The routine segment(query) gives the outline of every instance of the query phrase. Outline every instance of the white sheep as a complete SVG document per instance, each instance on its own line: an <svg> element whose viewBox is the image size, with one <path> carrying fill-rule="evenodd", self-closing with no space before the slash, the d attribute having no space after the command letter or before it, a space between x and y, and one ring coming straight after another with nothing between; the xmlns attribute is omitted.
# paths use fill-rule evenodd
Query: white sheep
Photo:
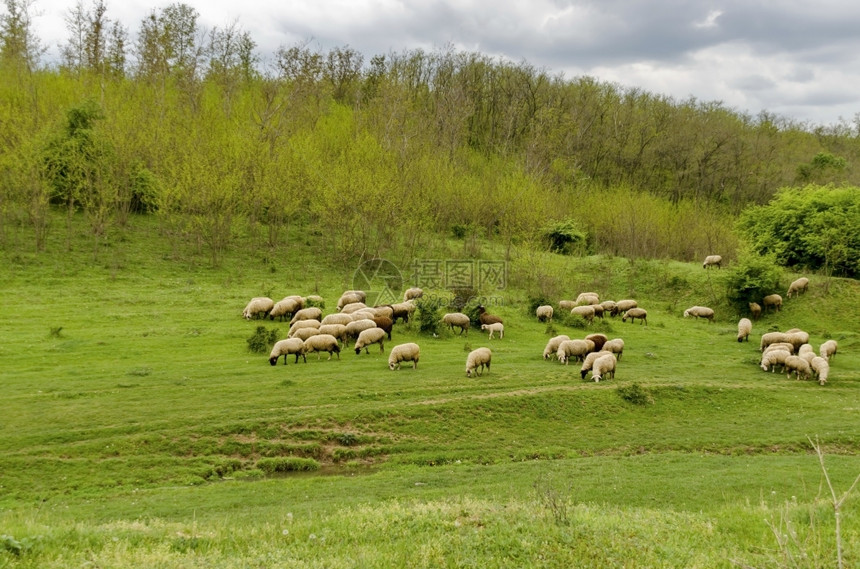
<svg viewBox="0 0 860 569"><path fill-rule="evenodd" d="M385 317L393 320L393 312L394 312L392 307L388 305L384 305L380 306L377 306L372 309L377 317Z"/></svg>
<svg viewBox="0 0 860 569"><path fill-rule="evenodd" d="M485 367L488 374L489 373L491 364L492 354L491 350L485 347L481 347L470 352L467 357L466 364L466 376L471 378L472 372L479 376L481 375Z"/></svg>
<svg viewBox="0 0 860 569"><path fill-rule="evenodd" d="M460 327L460 334L467 334L470 326L470 319L468 315L458 312L453 313L446 313L442 318L442 322L447 325L452 333L455 327Z"/></svg>
<svg viewBox="0 0 860 569"><path fill-rule="evenodd" d="M373 344L378 343L380 347L380 351L384 353L384 341L387 333L382 328L374 327L362 331L358 336L355 345L355 352L358 356L363 348L369 355L369 346Z"/></svg>
<svg viewBox="0 0 860 569"><path fill-rule="evenodd" d="M703 268L707 269L712 266L716 266L719 268L721 268L722 257L719 255L708 255L704 260L703 264Z"/></svg>
<svg viewBox="0 0 860 569"><path fill-rule="evenodd" d="M761 359L760 364L763 371L771 370L771 372L775 372L776 366L779 365L784 369L786 359L791 356L791 353L783 349L775 349L764 352Z"/></svg>
<svg viewBox="0 0 860 569"><path fill-rule="evenodd" d="M417 343L407 343L403 344L400 344L391 349L388 360L389 369L393 371L396 369L400 369L401 363L405 361L412 361L413 365L413 369L417 369L417 365L420 357L420 349Z"/></svg>
<svg viewBox="0 0 860 569"><path fill-rule="evenodd" d="M402 302L389 305L392 309L392 313L391 318L394 323L401 318L404 323L408 323L409 319L415 310L417 308L413 300Z"/></svg>
<svg viewBox="0 0 860 569"><path fill-rule="evenodd" d="M738 329L737 340L739 343L745 341L743 340L749 341L749 336L752 330L752 322L747 318L741 318L738 323L737 328Z"/></svg>
<svg viewBox="0 0 860 569"><path fill-rule="evenodd" d="M332 313L324 317L321 322L322 325L339 324L346 325L354 319L352 315L348 314L338 313Z"/></svg>
<svg viewBox="0 0 860 569"><path fill-rule="evenodd" d="M613 317L623 313L630 309L639 307L637 301L630 299L624 299L616 302L615 306L612 310L610 314Z"/></svg>
<svg viewBox="0 0 860 569"><path fill-rule="evenodd" d="M599 382L605 375L609 375L610 379L614 379L616 367L616 360L615 356L611 354L607 354L595 360L592 369L592 378L595 382Z"/></svg>
<svg viewBox="0 0 860 569"><path fill-rule="evenodd" d="M345 325L341 324L324 324L319 327L318 332L320 334L325 334L332 335L345 345L347 340L347 329Z"/></svg>
<svg viewBox="0 0 860 569"><path fill-rule="evenodd" d="M810 366L814 374L820 385L823 385L827 382L829 374L829 364L827 360L821 357L815 356L810 363Z"/></svg>
<svg viewBox="0 0 860 569"><path fill-rule="evenodd" d="M592 323L595 315L595 311L593 306L589 305L585 305L581 306L577 306L571 309L571 314L580 316L584 319L590 324Z"/></svg>
<svg viewBox="0 0 860 569"><path fill-rule="evenodd" d="M587 340L573 339L575 340L567 340L560 343L556 353L559 362L563 364L567 365L572 357L575 361L582 361L588 353L594 350L594 342Z"/></svg>
<svg viewBox="0 0 860 569"><path fill-rule="evenodd" d="M321 325L320 321L310 319L312 320L301 320L296 322L292 324L287 334L287 337L293 337L295 332L301 329L308 328L316 328L318 329Z"/></svg>
<svg viewBox="0 0 860 569"><path fill-rule="evenodd" d="M372 319L362 319L360 320L356 320L346 325L347 335L347 340L351 339L355 339L365 330L378 327ZM344 343L348 345L348 341Z"/></svg>
<svg viewBox="0 0 860 569"><path fill-rule="evenodd" d="M576 300L576 305L594 305L600 303L599 296L597 293L591 292L585 292L579 294Z"/></svg>
<svg viewBox="0 0 860 569"><path fill-rule="evenodd" d="M498 323L484 324L481 325L481 329L485 331L489 331L489 335L488 339L493 339L494 333L498 333L501 340L504 334L504 325L499 322Z"/></svg>
<svg viewBox="0 0 860 569"><path fill-rule="evenodd" d="M692 316L696 317L696 319L703 318L707 319L708 321L712 323L714 318L714 310L708 307L698 306L694 306L685 310L683 314L685 318Z"/></svg>
<svg viewBox="0 0 860 569"><path fill-rule="evenodd" d="M796 355L800 356L804 356L804 354L809 353L815 353L814 349L812 345L808 343L803 343L798 349Z"/></svg>
<svg viewBox="0 0 860 569"><path fill-rule="evenodd" d="M580 371L582 380L583 378L584 380L588 372L592 370L594 362L598 358L611 353L612 352L606 351L595 351L587 354L584 360Z"/></svg>
<svg viewBox="0 0 860 569"><path fill-rule="evenodd" d="M791 283L789 287L786 295L789 300L793 296L797 296L801 293L805 293L808 289L809 279L805 277L801 277Z"/></svg>
<svg viewBox="0 0 860 569"><path fill-rule="evenodd" d="M404 292L404 301L408 301L414 299L422 297L424 293L423 289L416 287L411 287Z"/></svg>
<svg viewBox="0 0 860 569"><path fill-rule="evenodd" d="M605 312L612 314L616 307L616 302L611 300L606 300L602 302L601 301L600 305Z"/></svg>
<svg viewBox="0 0 860 569"><path fill-rule="evenodd" d="M790 343L789 340L788 334L781 332L769 332L762 335L760 343L760 351L764 352L767 347L771 344L776 343Z"/></svg>
<svg viewBox="0 0 860 569"><path fill-rule="evenodd" d="M317 352L319 361L320 352L328 352L329 356L328 360L331 360L332 354L336 354L339 360L340 348L338 341L334 336L322 334L318 334L307 338L304 342L303 353L305 354L313 352Z"/></svg>
<svg viewBox="0 0 860 569"><path fill-rule="evenodd" d="M285 366L288 362L288 355L295 354L295 363L297 363L300 355L306 363L304 351L304 340L297 338L290 338L276 342L270 354L269 362L272 366L276 365L279 358L283 355Z"/></svg>
<svg viewBox="0 0 860 569"><path fill-rule="evenodd" d="M757 320L760 316L762 311L762 307L758 303L754 302L750 302L748 305L750 313L754 320Z"/></svg>
<svg viewBox="0 0 860 569"><path fill-rule="evenodd" d="M271 298L265 297L254 297L247 304L243 311L243 318L247 320L260 317L265 318L274 306L274 302Z"/></svg>
<svg viewBox="0 0 860 569"><path fill-rule="evenodd" d="M836 340L830 339L820 345L819 352L820 356L829 362L830 359L836 354L838 347Z"/></svg>
<svg viewBox="0 0 860 569"><path fill-rule="evenodd" d="M271 321L278 317L281 322L287 317L291 318L294 313L302 307L298 300L292 297L287 297L275 304L269 313Z"/></svg>
<svg viewBox="0 0 860 569"><path fill-rule="evenodd" d="M291 338L298 338L302 340L305 340L315 335L319 335L319 329L314 327L306 327L304 328L297 329L288 336Z"/></svg>
<svg viewBox="0 0 860 569"><path fill-rule="evenodd" d="M339 312L346 314L351 314L361 310L370 308L363 302L357 302L349 303L339 308Z"/></svg>
<svg viewBox="0 0 860 569"><path fill-rule="evenodd" d="M605 319L604 312L604 310L601 304L594 304L590 306L594 309L595 318L596 317L598 317L602 319Z"/></svg>
<svg viewBox="0 0 860 569"><path fill-rule="evenodd" d="M373 308L366 307L350 313L347 315L351 316L353 321L365 319L373 319L377 317L376 312Z"/></svg>
<svg viewBox="0 0 860 569"><path fill-rule="evenodd" d="M295 312L290 322L291 325L298 321L305 320L322 320L322 310L317 307L308 307Z"/></svg>
<svg viewBox="0 0 860 569"><path fill-rule="evenodd" d="M337 310L341 311L344 306L348 304L360 303L364 303L366 299L366 294L360 291L345 291L341 296L338 301L336 305Z"/></svg>
<svg viewBox="0 0 860 569"><path fill-rule="evenodd" d="M775 342L768 345L763 351L763 353L767 353L769 351L776 349L782 349L787 351L791 354L794 354L794 345L788 342Z"/></svg>
<svg viewBox="0 0 860 569"><path fill-rule="evenodd" d="M543 353L543 359L547 360L557 353L559 346L562 342L570 340L569 336L565 335L559 335L550 339L546 345L545 349Z"/></svg>
<svg viewBox="0 0 860 569"><path fill-rule="evenodd" d="M787 357L785 361L784 368L789 379L792 373L795 373L797 380L808 379L812 373L809 363L801 357L792 355Z"/></svg>
<svg viewBox="0 0 860 569"><path fill-rule="evenodd" d="M632 324L636 318L640 318L641 324L647 325L647 311L641 308L632 308L623 313L622 320L624 323L629 318Z"/></svg>
<svg viewBox="0 0 860 569"><path fill-rule="evenodd" d="M559 306L560 310L567 311L569 311L576 306L576 302L572 300L562 300L560 301L559 302Z"/></svg>
<svg viewBox="0 0 860 569"><path fill-rule="evenodd" d="M624 343L623 339L619 338L615 338L604 343L602 350L607 351L616 355L617 360L621 361L620 360L622 356L624 347Z"/></svg>
<svg viewBox="0 0 860 569"><path fill-rule="evenodd" d="M782 297L778 294L773 294L765 296L762 300L762 304L765 314L768 310L768 308L772 308L776 311L780 311L783 301Z"/></svg>
<svg viewBox="0 0 860 569"><path fill-rule="evenodd" d="M802 330L796 328L786 331L786 341L793 344L796 353L802 345L808 343L810 337L808 333Z"/></svg>
<svg viewBox="0 0 860 569"><path fill-rule="evenodd" d="M539 322L551 321L553 317L553 307L549 305L543 305L536 308L536 315Z"/></svg>

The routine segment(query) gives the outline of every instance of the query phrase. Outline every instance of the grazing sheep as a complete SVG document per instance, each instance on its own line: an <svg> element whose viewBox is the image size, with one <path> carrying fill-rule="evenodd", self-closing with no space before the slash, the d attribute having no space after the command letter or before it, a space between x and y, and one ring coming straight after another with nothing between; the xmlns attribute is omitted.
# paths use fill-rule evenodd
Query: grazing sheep
<svg viewBox="0 0 860 569"><path fill-rule="evenodd" d="M796 353L802 345L808 343L809 339L809 334L803 330L797 329L791 329L785 333L787 338L785 340L793 345Z"/></svg>
<svg viewBox="0 0 860 569"><path fill-rule="evenodd" d="M383 329L387 335L388 340L392 339L393 320L390 318L377 316L370 319L376 324L376 327Z"/></svg>
<svg viewBox="0 0 860 569"><path fill-rule="evenodd" d="M605 319L604 314L604 310L601 304L594 304L590 306L594 309L595 318L596 317L598 317L602 319Z"/></svg>
<svg viewBox="0 0 860 569"><path fill-rule="evenodd" d="M824 385L827 382L829 374L829 364L827 360L821 357L815 356L810 363L810 367L812 370L815 377L818 381L820 385Z"/></svg>
<svg viewBox="0 0 860 569"><path fill-rule="evenodd" d="M502 339L504 334L504 324L500 323L486 324L482 324L481 327L482 330L489 331L489 335L488 339L493 339L494 335L496 332L499 334L499 338Z"/></svg>
<svg viewBox="0 0 860 569"><path fill-rule="evenodd" d="M767 353L769 351L776 349L782 349L787 351L791 354L794 354L794 345L788 342L775 342L768 345L763 351L763 353Z"/></svg>
<svg viewBox="0 0 860 569"><path fill-rule="evenodd" d="M812 351L808 351L810 352L805 352L797 355L807 361L811 365L812 360L817 357L819 357Z"/></svg>
<svg viewBox="0 0 860 569"><path fill-rule="evenodd" d="M287 365L288 355L295 354L295 363L297 363L300 355L306 363L306 357L304 353L304 340L297 338L290 338L276 342L270 354L269 362L272 366L276 365L279 358L282 354L284 358L284 365Z"/></svg>
<svg viewBox="0 0 860 569"><path fill-rule="evenodd" d="M298 311L294 314L290 322L291 325L298 321L305 320L322 320L322 310L317 307L308 307L310 308L305 308Z"/></svg>
<svg viewBox="0 0 860 569"><path fill-rule="evenodd" d="M594 350L594 343L589 340L583 340L575 339L561 342L556 353L559 362L567 366L571 357L576 361L583 361L587 354Z"/></svg>
<svg viewBox="0 0 860 569"><path fill-rule="evenodd" d="M802 356L806 353L815 353L812 345L808 343L804 343L799 347L797 351L797 355Z"/></svg>
<svg viewBox="0 0 860 569"><path fill-rule="evenodd" d="M797 380L806 379L810 378L812 373L809 363L804 359L798 356L792 356L787 356L784 366L788 379L794 372Z"/></svg>
<svg viewBox="0 0 860 569"><path fill-rule="evenodd" d="M830 359L836 354L838 347L837 341L830 339L820 345L819 352L820 356L829 362Z"/></svg>
<svg viewBox="0 0 860 569"><path fill-rule="evenodd" d="M595 382L599 382L603 377L605 375L609 375L610 379L614 379L616 364L616 360L615 356L611 354L608 354L596 359L592 368L592 378Z"/></svg>
<svg viewBox="0 0 860 569"><path fill-rule="evenodd" d="M332 313L324 317L321 322L322 325L341 324L345 326L354 320L351 314L336 313Z"/></svg>
<svg viewBox="0 0 860 569"><path fill-rule="evenodd" d="M701 318L705 318L712 324L714 317L714 310L708 307L698 306L693 306L684 311L683 316L686 318L694 315L696 319Z"/></svg>
<svg viewBox="0 0 860 569"><path fill-rule="evenodd" d="M470 352L467 357L466 364L466 376L470 378L473 372L476 376L481 376L485 367L488 374L489 373L491 364L492 354L491 350L485 347L481 347Z"/></svg>
<svg viewBox="0 0 860 569"><path fill-rule="evenodd" d="M760 365L763 371L768 371L775 372L776 366L779 365L784 369L786 359L792 355L789 351L782 349L775 349L773 350L769 350L763 353L760 363Z"/></svg>
<svg viewBox="0 0 860 569"><path fill-rule="evenodd" d="M600 303L600 306L603 308L604 312L608 312L608 313L612 314L616 307L616 302L611 300L607 300Z"/></svg>
<svg viewBox="0 0 860 569"><path fill-rule="evenodd" d="M297 329L288 336L291 338L298 338L302 340L305 340L310 337L319 334L319 329L314 327L306 327L304 328Z"/></svg>
<svg viewBox="0 0 860 569"><path fill-rule="evenodd" d="M384 341L386 334L384 330L377 327L373 327L362 331L357 338L355 345L355 352L358 356L363 348L368 355L369 353L369 346L378 343L380 346L380 351L384 353Z"/></svg>
<svg viewBox="0 0 860 569"><path fill-rule="evenodd" d="M783 300L781 296L777 294L772 294L764 297L762 301L763 311L767 314L768 308L772 308L776 311L780 311L782 304Z"/></svg>
<svg viewBox="0 0 860 569"><path fill-rule="evenodd" d="M607 351L616 355L617 360L621 361L620 360L622 356L624 347L624 343L623 339L619 338L615 338L606 342L602 348L603 351Z"/></svg>
<svg viewBox="0 0 860 569"><path fill-rule="evenodd" d="M808 289L809 279L805 277L801 277L791 283L789 287L786 295L789 300L793 296L797 296L801 293L805 293Z"/></svg>
<svg viewBox="0 0 860 569"><path fill-rule="evenodd" d="M567 311L569 311L576 306L576 302L572 300L562 300L560 301L559 302L559 306L560 310Z"/></svg>
<svg viewBox="0 0 860 569"><path fill-rule="evenodd" d="M703 268L707 269L714 265L721 269L722 256L718 255L708 255L705 259L703 263Z"/></svg>
<svg viewBox="0 0 860 569"><path fill-rule="evenodd" d="M337 310L342 311L343 307L349 304L359 303L363 303L366 299L366 294L362 292L358 291L345 291L341 296L338 301L336 305Z"/></svg>
<svg viewBox="0 0 860 569"><path fill-rule="evenodd" d="M389 318L393 320L393 312L394 314L393 308L389 305L383 305L381 306L377 306L373 308L376 317L384 317Z"/></svg>
<svg viewBox="0 0 860 569"><path fill-rule="evenodd" d="M305 328L319 328L321 325L320 321L316 320L302 320L298 321L291 326L287 334L287 338L292 337L297 330Z"/></svg>
<svg viewBox="0 0 860 569"><path fill-rule="evenodd" d="M586 292L578 295L576 301L576 305L594 305L600 303L599 296L597 293L590 292Z"/></svg>
<svg viewBox="0 0 860 569"><path fill-rule="evenodd" d="M588 372L592 370L593 364L596 359L605 355L610 354L610 352L606 351L594 351L587 354L584 360L580 371L582 380L583 378L584 380Z"/></svg>
<svg viewBox="0 0 860 569"><path fill-rule="evenodd" d="M353 321L367 319L371 320L377 317L376 311L370 308L366 308L353 312L349 314L352 318Z"/></svg>
<svg viewBox="0 0 860 569"><path fill-rule="evenodd" d="M637 317L641 320L641 324L647 325L647 311L643 309L639 308L631 308L624 313L622 317L622 322L626 322L629 317L632 324Z"/></svg>
<svg viewBox="0 0 860 569"><path fill-rule="evenodd" d="M274 307L274 301L267 297L253 297L248 303L244 309L242 314L244 319L249 320L253 318L265 318Z"/></svg>
<svg viewBox="0 0 860 569"><path fill-rule="evenodd" d="M273 320L278 317L280 322L287 318L291 318L295 312L301 309L301 304L295 298L289 297L283 299L274 305L269 314L269 318Z"/></svg>
<svg viewBox="0 0 860 569"><path fill-rule="evenodd" d="M571 309L571 314L580 316L584 319L590 324L592 323L595 315L595 311L593 306L589 305L585 305L581 306L577 306Z"/></svg>
<svg viewBox="0 0 860 569"><path fill-rule="evenodd" d="M360 302L355 302L346 304L339 309L340 312L346 314L351 314L361 310L370 308L364 303L359 301Z"/></svg>
<svg viewBox="0 0 860 569"><path fill-rule="evenodd" d="M459 327L461 336L464 332L467 336L470 325L470 318L465 314L457 312L455 313L446 313L442 318L442 322L448 326L452 333L455 327Z"/></svg>
<svg viewBox="0 0 860 569"><path fill-rule="evenodd" d="M406 301L390 305L392 311L391 319L395 324L399 318L405 323L408 323L409 320L416 307L413 301Z"/></svg>
<svg viewBox="0 0 860 569"><path fill-rule="evenodd" d="M479 305L477 308L479 315L479 320L482 325L486 324L503 323L502 319L498 316L487 313L485 308L483 305Z"/></svg>
<svg viewBox="0 0 860 569"><path fill-rule="evenodd" d="M748 305L751 315L755 321L760 317L762 311L762 307L758 303L754 302L750 302Z"/></svg>
<svg viewBox="0 0 860 569"><path fill-rule="evenodd" d="M328 352L329 354L328 360L330 360L333 354L337 354L339 360L340 348L338 341L334 336L322 334L317 334L304 340L303 354L314 352L318 352L318 361L320 357L320 352Z"/></svg>
<svg viewBox="0 0 860 569"><path fill-rule="evenodd" d="M363 319L351 322L346 325L347 333L347 341L344 345L348 345L350 339L357 339L361 332L373 328L377 327L375 322L370 319Z"/></svg>
<svg viewBox="0 0 860 569"><path fill-rule="evenodd" d="M617 302L614 308L610 314L613 317L623 313L632 308L637 308L638 306L637 301L630 299L626 299Z"/></svg>
<svg viewBox="0 0 860 569"><path fill-rule="evenodd" d="M552 306L548 305L541 305L536 310L536 315L539 322L544 322L552 320L554 311Z"/></svg>
<svg viewBox="0 0 860 569"><path fill-rule="evenodd" d="M319 327L318 332L320 334L325 334L332 335L345 345L347 340L347 329L345 324L324 324Z"/></svg>
<svg viewBox="0 0 860 569"><path fill-rule="evenodd" d="M559 346L562 342L570 340L569 336L565 335L559 335L550 339L547 344L543 353L543 359L547 360L557 353Z"/></svg>
<svg viewBox="0 0 860 569"><path fill-rule="evenodd" d="M783 342L792 343L789 340L788 334L781 332L769 332L762 335L760 345L760 351L764 352L765 348L766 348L771 344L779 342Z"/></svg>
<svg viewBox="0 0 860 569"><path fill-rule="evenodd" d="M752 322L747 318L741 318L738 323L738 329L737 340L739 343L745 341L743 340L749 341L749 336L752 330Z"/></svg>
<svg viewBox="0 0 860 569"><path fill-rule="evenodd" d="M395 346L390 352L388 360L389 369L393 371L396 369L400 369L402 361L411 361L413 364L413 369L417 369L417 365L420 357L420 350L418 344L414 343L406 343Z"/></svg>
<svg viewBox="0 0 860 569"><path fill-rule="evenodd" d="M411 287L404 292L404 301L408 301L414 299L422 297L424 293L423 289L416 287Z"/></svg>
<svg viewBox="0 0 860 569"><path fill-rule="evenodd" d="M607 336L601 333L594 333L586 336L585 339L594 342L594 347L592 351L600 351L608 340Z"/></svg>

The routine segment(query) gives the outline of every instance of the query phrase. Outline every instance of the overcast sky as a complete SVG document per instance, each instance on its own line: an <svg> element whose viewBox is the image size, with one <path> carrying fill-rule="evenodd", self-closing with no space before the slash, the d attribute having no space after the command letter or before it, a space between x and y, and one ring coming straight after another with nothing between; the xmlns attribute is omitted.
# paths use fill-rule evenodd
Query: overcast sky
<svg viewBox="0 0 860 569"><path fill-rule="evenodd" d="M673 97L677 102L692 96L701 101L720 101L734 110L755 115L762 110L812 124L833 124L842 118L851 121L860 110L860 3L856 0L541 0L524 1L445 0L185 0L200 13L198 24L203 28L224 27L234 22L252 36L264 61L281 46L289 47L309 39L319 50L348 46L364 54L366 63L373 55L419 48L431 51L451 45L456 49L527 63L570 78L583 75ZM77 0L33 0L34 28L54 59L68 35L63 19ZM135 39L142 18L174 1L105 0L108 19L121 22ZM93 0L83 0L88 9Z"/></svg>

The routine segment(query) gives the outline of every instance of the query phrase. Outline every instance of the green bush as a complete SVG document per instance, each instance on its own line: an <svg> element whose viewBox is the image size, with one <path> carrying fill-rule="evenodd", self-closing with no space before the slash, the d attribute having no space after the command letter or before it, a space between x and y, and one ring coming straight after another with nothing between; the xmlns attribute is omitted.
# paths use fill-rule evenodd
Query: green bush
<svg viewBox="0 0 860 569"><path fill-rule="evenodd" d="M256 462L256 468L268 474L287 472L291 472L314 471L319 469L320 465L316 460L308 458L288 457L273 457L271 458L262 458Z"/></svg>
<svg viewBox="0 0 860 569"><path fill-rule="evenodd" d="M570 255L574 254L583 255L588 252L588 233L584 230L580 228L576 221L569 219L550 224L542 229L542 235L548 245L550 251L561 254Z"/></svg>
<svg viewBox="0 0 860 569"><path fill-rule="evenodd" d="M635 405L643 405L652 404L654 401L650 392L637 383L634 383L617 388L618 395L624 400Z"/></svg>
<svg viewBox="0 0 860 569"><path fill-rule="evenodd" d="M733 267L724 273L727 301L740 313L746 313L750 302L760 302L764 296L775 293L782 289L779 284L782 271L777 265L773 255L761 256L747 252L743 252Z"/></svg>
<svg viewBox="0 0 860 569"><path fill-rule="evenodd" d="M255 333L247 339L248 349L253 353L269 353L271 349L278 340L278 329L268 330L263 326L257 326Z"/></svg>
<svg viewBox="0 0 860 569"><path fill-rule="evenodd" d="M445 303L444 299L431 295L425 295L415 300L415 304L416 308L412 319L418 326L419 332L429 334L439 334L441 330L442 318L443 314L442 309Z"/></svg>

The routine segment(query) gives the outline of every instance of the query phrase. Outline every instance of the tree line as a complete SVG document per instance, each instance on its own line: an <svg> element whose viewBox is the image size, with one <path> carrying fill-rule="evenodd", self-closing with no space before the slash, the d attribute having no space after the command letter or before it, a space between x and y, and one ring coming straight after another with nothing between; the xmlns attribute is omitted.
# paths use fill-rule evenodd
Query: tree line
<svg viewBox="0 0 860 569"><path fill-rule="evenodd" d="M0 239L7 241L25 226L36 250L44 249L56 210L65 212L65 233L71 237L75 215L85 215L96 252L112 228L122 228L134 214L157 215L162 231L178 244L209 255L214 264L225 250L242 242L255 247L288 247L290 229L300 226L325 236L331 259L407 254L428 234L495 236L508 247L540 242L556 223L572 223L589 236L586 249L634 257L694 259L711 252L732 253L738 243L732 220L747 206L766 204L782 187L858 183L859 122L825 126L800 123L765 112L752 116L715 102L680 100L587 77L566 78L523 62L515 63L451 48L365 55L347 46L324 50L307 43L279 47L264 66L253 37L238 24L202 30L195 9L181 2L151 11L139 24L134 37L123 23L111 19L102 0L73 5L66 17L68 34L58 64L42 64L43 48L32 24L33 0L4 0L6 12L0 16L0 123Z"/></svg>

